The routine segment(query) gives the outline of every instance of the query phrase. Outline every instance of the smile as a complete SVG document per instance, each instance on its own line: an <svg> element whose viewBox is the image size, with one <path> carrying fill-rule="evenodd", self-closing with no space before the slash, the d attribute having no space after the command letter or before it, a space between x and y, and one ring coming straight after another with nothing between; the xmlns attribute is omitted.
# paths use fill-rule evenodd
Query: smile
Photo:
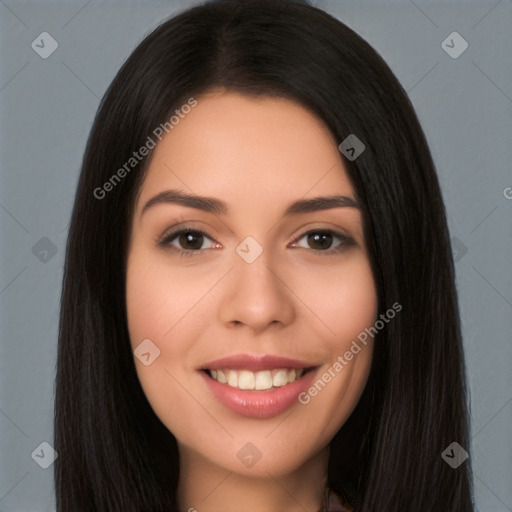
<svg viewBox="0 0 512 512"><path fill-rule="evenodd" d="M299 379L304 374L305 370L292 368L290 369L282 368L280 369L269 369L255 372L248 370L222 369L216 370L207 370L210 377L219 382L242 390L265 390L282 387Z"/></svg>
<svg viewBox="0 0 512 512"><path fill-rule="evenodd" d="M242 354L227 357L210 362L197 369L206 386L205 390L213 400L239 415L251 418L264 419L271 418L283 413L297 403L299 394L305 391L312 383L317 370L320 366L303 361L275 355L252 355Z"/></svg>

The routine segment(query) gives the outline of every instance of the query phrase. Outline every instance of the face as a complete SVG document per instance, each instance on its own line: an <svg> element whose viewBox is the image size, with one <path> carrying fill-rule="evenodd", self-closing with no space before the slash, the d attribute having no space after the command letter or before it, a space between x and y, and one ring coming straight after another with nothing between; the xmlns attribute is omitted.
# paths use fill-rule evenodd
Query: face
<svg viewBox="0 0 512 512"><path fill-rule="evenodd" d="M158 142L137 200L131 230L126 280L126 300L129 332L139 380L155 413L176 437L181 455L192 454L206 463L242 474L279 476L290 473L321 452L353 411L366 383L373 351L371 340L365 345L357 341L358 334L374 324L377 316L376 290L363 237L362 218L335 139L317 117L291 100L263 97L255 98L217 89L197 99L197 105ZM336 196L333 200L310 202L315 198ZM255 466L248 462L253 457L260 458Z"/></svg>

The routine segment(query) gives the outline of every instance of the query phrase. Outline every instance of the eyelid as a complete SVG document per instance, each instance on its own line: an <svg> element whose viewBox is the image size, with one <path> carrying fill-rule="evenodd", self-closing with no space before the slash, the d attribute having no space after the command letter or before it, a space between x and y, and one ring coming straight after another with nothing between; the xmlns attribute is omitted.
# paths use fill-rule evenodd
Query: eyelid
<svg viewBox="0 0 512 512"><path fill-rule="evenodd" d="M171 242L179 235L185 232L190 232L197 233L210 240L214 243L222 245L206 232L190 224L175 225L164 233L157 241L157 245L176 252L182 256L193 256L203 253L204 249L193 250L181 249L172 245ZM356 245L355 239L347 234L332 228L322 228L312 228L298 235L291 243L292 246L296 245L301 239L312 233L317 233L321 232L328 233L340 239L340 243L333 248L323 250L304 247L299 246L299 248L306 249L316 254L321 254L326 256L339 253L348 247Z"/></svg>
<svg viewBox="0 0 512 512"><path fill-rule="evenodd" d="M178 248L173 246L170 242L175 239L179 235L185 232L189 232L198 233L215 243L219 243L214 238L204 231L192 225L186 224L184 225L174 226L168 230L160 237L156 240L156 245L160 246L164 248L168 248L181 254L182 255L189 255L198 254L204 251L204 249L196 250L195 251L183 249Z"/></svg>
<svg viewBox="0 0 512 512"><path fill-rule="evenodd" d="M348 246L352 246L356 244L355 240L350 236L340 231L330 228L313 228L299 235L291 244L296 244L298 241L312 233L316 233L323 232L329 233L341 240L340 244L332 248L324 250L314 249L309 248L309 252L320 253L327 255L339 252Z"/></svg>

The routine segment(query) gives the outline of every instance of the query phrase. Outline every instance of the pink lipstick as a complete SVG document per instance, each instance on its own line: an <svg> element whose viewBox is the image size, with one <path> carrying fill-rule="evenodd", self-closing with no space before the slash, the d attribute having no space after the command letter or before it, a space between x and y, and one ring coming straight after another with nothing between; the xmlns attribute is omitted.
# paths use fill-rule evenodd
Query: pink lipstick
<svg viewBox="0 0 512 512"><path fill-rule="evenodd" d="M313 382L317 367L312 363L281 356L269 355L248 355L242 354L223 358L207 363L198 369L209 390L218 401L231 410L243 416L254 418L265 419L279 415L291 407L297 400L298 395L306 390Z"/></svg>

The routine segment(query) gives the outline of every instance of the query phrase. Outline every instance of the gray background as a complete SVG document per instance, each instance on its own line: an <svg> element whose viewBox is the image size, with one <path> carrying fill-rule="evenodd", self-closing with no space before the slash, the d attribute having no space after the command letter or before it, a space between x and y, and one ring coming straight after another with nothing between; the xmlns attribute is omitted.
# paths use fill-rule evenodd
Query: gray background
<svg viewBox="0 0 512 512"><path fill-rule="evenodd" d="M54 511L52 466L43 470L30 455L43 441L52 442L53 395L60 289L67 228L84 147L99 100L121 64L145 35L166 17L195 1L40 1L0 0L1 50L0 98L1 118L0 232L1 246L0 289L1 312L0 353L0 511ZM510 264L512 192L511 172L512 96L511 86L512 0L469 2L316 0L315 4L339 18L366 39L386 60L408 92L428 138L443 189L454 246L472 405L472 450L477 506L482 511L512 511L512 398L511 371L512 293ZM30 45L45 30L58 42L58 48L47 60L40 57ZM455 30L470 44L456 60L447 54L440 43Z"/></svg>

